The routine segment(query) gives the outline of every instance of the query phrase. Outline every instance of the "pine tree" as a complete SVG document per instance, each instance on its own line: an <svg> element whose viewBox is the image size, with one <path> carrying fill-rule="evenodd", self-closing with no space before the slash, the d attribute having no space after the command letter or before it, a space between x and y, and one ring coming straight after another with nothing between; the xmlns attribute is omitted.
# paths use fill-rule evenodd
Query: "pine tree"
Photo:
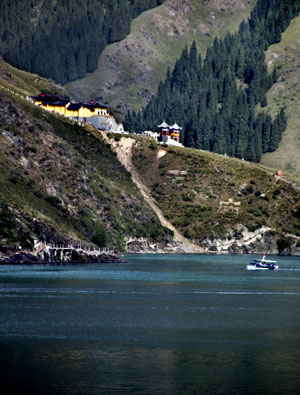
<svg viewBox="0 0 300 395"><path fill-rule="evenodd" d="M217 153L224 154L227 152L226 140L225 136L227 133L226 123L223 118L219 116L217 119L217 121L214 136L214 140L213 151Z"/></svg>
<svg viewBox="0 0 300 395"><path fill-rule="evenodd" d="M76 65L75 58L72 54L71 56L66 58L66 76L68 76L69 80L72 81L76 79L78 74L77 73L77 69Z"/></svg>

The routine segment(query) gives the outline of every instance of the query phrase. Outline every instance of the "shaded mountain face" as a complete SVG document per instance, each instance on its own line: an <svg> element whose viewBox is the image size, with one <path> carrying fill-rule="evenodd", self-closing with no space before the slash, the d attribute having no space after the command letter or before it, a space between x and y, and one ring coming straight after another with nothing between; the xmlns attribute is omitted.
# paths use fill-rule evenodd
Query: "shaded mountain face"
<svg viewBox="0 0 300 395"><path fill-rule="evenodd" d="M90 97L108 102L122 114L126 113L127 109L139 109L148 102L152 95L156 93L159 82L164 80L168 67L173 68L177 59L186 45L190 46L195 39L200 53L204 55L208 46L212 44L215 37L225 35L228 30L232 32L237 30L239 23L250 15L251 10L255 4L256 0L213 0L207 1L185 0L168 0L160 6L144 13L132 21L130 33L126 38L119 42L108 46L100 56L97 70L83 78L67 85L67 89L71 95L78 99L84 99Z"/></svg>

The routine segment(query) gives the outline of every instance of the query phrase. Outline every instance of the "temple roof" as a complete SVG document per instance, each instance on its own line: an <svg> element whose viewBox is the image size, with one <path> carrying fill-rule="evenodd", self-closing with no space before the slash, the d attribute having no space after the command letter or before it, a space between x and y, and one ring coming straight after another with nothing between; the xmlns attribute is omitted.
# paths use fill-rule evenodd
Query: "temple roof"
<svg viewBox="0 0 300 395"><path fill-rule="evenodd" d="M169 128L169 126L164 120L162 124L157 126L159 128Z"/></svg>
<svg viewBox="0 0 300 395"><path fill-rule="evenodd" d="M175 121L174 125L170 126L170 129L182 130L182 127L179 127L179 126Z"/></svg>
<svg viewBox="0 0 300 395"><path fill-rule="evenodd" d="M70 102L70 100L59 96L46 94L44 93L39 94L41 95L36 96L32 96L32 99L36 101L40 101L44 103L56 103L54 102L64 103L66 104Z"/></svg>
<svg viewBox="0 0 300 395"><path fill-rule="evenodd" d="M90 101L88 104L85 104L85 107L91 108L89 107L96 108L108 108L108 106L101 102Z"/></svg>
<svg viewBox="0 0 300 395"><path fill-rule="evenodd" d="M80 103L71 103L67 108L67 110L71 111L75 111L79 110L82 106L82 104Z"/></svg>
<svg viewBox="0 0 300 395"><path fill-rule="evenodd" d="M69 104L69 101L50 101L52 102L48 101L50 102L43 102L43 104L53 106L60 106L65 107L68 102Z"/></svg>

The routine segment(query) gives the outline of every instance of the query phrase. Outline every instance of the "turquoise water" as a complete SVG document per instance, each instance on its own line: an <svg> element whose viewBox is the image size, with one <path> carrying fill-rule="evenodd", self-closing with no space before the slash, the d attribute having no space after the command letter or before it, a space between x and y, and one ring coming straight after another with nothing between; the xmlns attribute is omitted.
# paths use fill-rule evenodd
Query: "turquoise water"
<svg viewBox="0 0 300 395"><path fill-rule="evenodd" d="M128 255L126 264L45 266L0 266L0 342L1 362L0 377L1 387L8 394L236 394L300 394L300 259L293 257L276 257L281 270L270 272L249 272L244 269L253 256L197 255Z"/></svg>

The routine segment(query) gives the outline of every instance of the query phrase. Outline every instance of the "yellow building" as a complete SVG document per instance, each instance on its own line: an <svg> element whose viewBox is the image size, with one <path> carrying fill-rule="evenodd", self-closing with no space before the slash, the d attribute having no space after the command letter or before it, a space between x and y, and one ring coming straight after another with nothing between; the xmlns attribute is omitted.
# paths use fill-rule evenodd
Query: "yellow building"
<svg viewBox="0 0 300 395"><path fill-rule="evenodd" d="M90 101L88 105L91 109L92 107L94 111L94 116L109 116L108 110L107 112L108 107L102 103L91 101Z"/></svg>
<svg viewBox="0 0 300 395"><path fill-rule="evenodd" d="M42 104L42 107L47 110L50 111L58 113L62 115L66 115L66 106L69 104L59 103L52 103L50 104Z"/></svg>
<svg viewBox="0 0 300 395"><path fill-rule="evenodd" d="M45 110L58 113L67 117L74 118L79 121L87 121L87 118L98 116L103 116L108 117L109 115L108 110L107 112L108 107L102 103L91 101L87 104L83 103L72 103L67 99L52 95L42 93L38 96L33 96L32 98L37 106L44 108Z"/></svg>
<svg viewBox="0 0 300 395"><path fill-rule="evenodd" d="M76 117L76 118L84 116L83 115L83 111L82 105L78 103L72 103L68 105L65 110L65 115L68 117ZM85 117L90 117L90 113L88 110L85 115Z"/></svg>

